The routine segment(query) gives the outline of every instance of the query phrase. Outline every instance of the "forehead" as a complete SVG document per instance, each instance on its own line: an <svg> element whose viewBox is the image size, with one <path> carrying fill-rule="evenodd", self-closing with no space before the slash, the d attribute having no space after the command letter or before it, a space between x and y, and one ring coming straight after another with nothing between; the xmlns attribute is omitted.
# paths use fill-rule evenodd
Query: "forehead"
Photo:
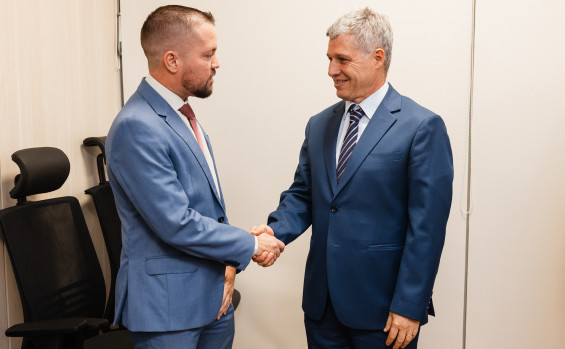
<svg viewBox="0 0 565 349"><path fill-rule="evenodd" d="M327 53L329 56L345 54L350 55L356 55L362 52L356 47L356 37L352 34L343 34L329 40Z"/></svg>
<svg viewBox="0 0 565 349"><path fill-rule="evenodd" d="M194 25L185 42L193 47L206 48L204 49L215 48L217 45L217 39L215 27L211 22L203 21Z"/></svg>

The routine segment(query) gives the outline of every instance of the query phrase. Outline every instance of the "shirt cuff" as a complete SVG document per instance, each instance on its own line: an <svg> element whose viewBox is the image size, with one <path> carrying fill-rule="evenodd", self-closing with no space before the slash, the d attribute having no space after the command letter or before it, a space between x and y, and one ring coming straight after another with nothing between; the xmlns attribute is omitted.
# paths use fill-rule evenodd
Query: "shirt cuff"
<svg viewBox="0 0 565 349"><path fill-rule="evenodd" d="M257 236L253 236L255 237L255 241L254 254L253 254L254 256L257 252L258 248L258 240Z"/></svg>

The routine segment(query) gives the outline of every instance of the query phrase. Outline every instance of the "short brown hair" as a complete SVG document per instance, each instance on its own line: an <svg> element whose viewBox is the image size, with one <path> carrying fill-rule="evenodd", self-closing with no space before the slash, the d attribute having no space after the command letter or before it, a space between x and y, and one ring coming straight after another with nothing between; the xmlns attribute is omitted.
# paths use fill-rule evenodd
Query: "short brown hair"
<svg viewBox="0 0 565 349"><path fill-rule="evenodd" d="M160 59L161 54L173 48L176 39L189 33L195 23L200 23L204 21L215 24L215 20L213 16L210 12L204 12L194 8L177 5L168 5L157 8L149 15L142 26L140 36L142 48L149 62Z"/></svg>

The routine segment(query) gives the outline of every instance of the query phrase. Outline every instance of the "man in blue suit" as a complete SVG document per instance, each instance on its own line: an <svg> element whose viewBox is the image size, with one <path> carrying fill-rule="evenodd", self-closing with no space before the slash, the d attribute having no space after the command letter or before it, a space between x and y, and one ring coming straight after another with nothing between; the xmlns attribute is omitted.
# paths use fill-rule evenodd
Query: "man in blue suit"
<svg viewBox="0 0 565 349"><path fill-rule="evenodd" d="M393 348L416 348L419 326L427 323L427 314L434 312L431 303L432 290L439 264L451 202L453 172L451 148L445 125L440 117L398 93L385 79L391 60L392 32L387 19L367 8L347 14L336 21L328 30L329 74L342 101L324 110L309 120L293 183L289 189L281 194L279 206L269 217L268 224L276 237L288 245L312 225L309 255L306 264L303 295L306 331L309 348L384 348L394 344ZM262 232L269 227L261 226L254 229Z"/></svg>
<svg viewBox="0 0 565 349"><path fill-rule="evenodd" d="M244 270L254 255L263 254L271 265L284 248L284 244L268 234L254 236L243 230L228 225L223 197L209 140L186 101L189 96L204 98L212 93L213 78L219 65L216 55L217 42L213 15L195 9L181 6L164 6L149 15L141 30L141 43L148 61L149 73L115 119L107 138L108 173L122 224L122 243L121 263L116 282L116 323L120 322L129 329L136 348L231 348L234 332L233 308L231 304L236 269Z"/></svg>

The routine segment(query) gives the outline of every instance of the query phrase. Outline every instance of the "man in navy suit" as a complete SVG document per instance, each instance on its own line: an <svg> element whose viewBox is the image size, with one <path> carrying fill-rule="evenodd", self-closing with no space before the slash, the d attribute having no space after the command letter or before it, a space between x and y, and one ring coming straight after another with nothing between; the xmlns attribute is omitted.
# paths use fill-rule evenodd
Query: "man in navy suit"
<svg viewBox="0 0 565 349"><path fill-rule="evenodd" d="M288 245L312 225L312 233L304 278L303 307L309 348L384 348L394 344L393 348L416 348L419 327L427 322L427 315L433 313L431 302L432 290L439 264L451 202L453 172L451 148L445 125L439 116L398 93L386 80L391 60L392 32L387 19L367 8L347 14L336 21L327 31L329 67L328 71L341 101L309 119L293 184L281 196L278 209L270 214L267 224L278 238ZM269 228L265 226L260 226L251 231L263 232Z"/></svg>
<svg viewBox="0 0 565 349"><path fill-rule="evenodd" d="M204 98L212 93L213 78L220 65L216 56L217 43L213 15L195 9L181 6L163 6L149 15L141 29L141 43L148 61L149 73L115 119L107 138L108 173L122 224L122 243L121 262L116 284L116 323L120 322L129 329L136 348L199 348L206 349L231 348L234 332L233 308L231 304L236 269L244 270L254 255L263 255L271 265L284 249L284 244L268 234L254 236L243 230L228 225L223 197L209 140L187 102L189 96Z"/></svg>

